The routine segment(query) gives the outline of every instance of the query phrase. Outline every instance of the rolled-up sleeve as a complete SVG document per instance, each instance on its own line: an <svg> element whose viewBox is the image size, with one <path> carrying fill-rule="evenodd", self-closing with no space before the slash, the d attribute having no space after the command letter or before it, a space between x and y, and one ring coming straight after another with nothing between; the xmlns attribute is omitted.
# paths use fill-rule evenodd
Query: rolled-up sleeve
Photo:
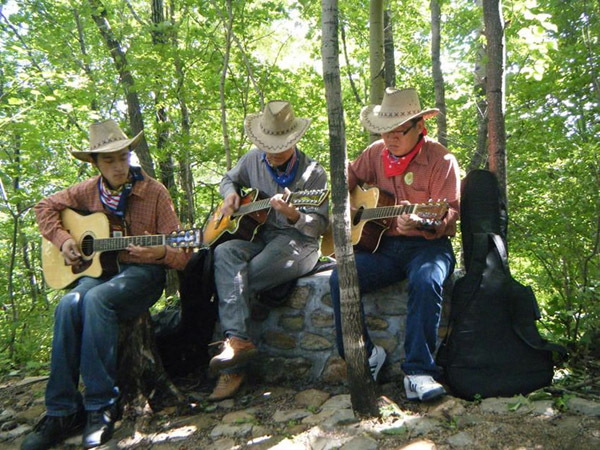
<svg viewBox="0 0 600 450"><path fill-rule="evenodd" d="M34 206L34 210L39 230L41 235L60 249L66 240L72 238L71 234L65 229L61 221L60 212L67 208L84 211L90 211L91 196L98 178L93 178L51 195L41 200Z"/></svg>

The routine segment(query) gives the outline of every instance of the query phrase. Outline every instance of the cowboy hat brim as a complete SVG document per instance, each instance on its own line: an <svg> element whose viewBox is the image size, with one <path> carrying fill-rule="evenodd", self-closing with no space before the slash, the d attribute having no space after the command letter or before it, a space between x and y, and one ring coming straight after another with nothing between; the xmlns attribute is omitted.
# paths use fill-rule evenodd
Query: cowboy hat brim
<svg viewBox="0 0 600 450"><path fill-rule="evenodd" d="M85 162L92 162L93 160L90 154L109 153L117 152L129 147L132 149L138 145L143 135L143 129L137 135L130 139L112 141L92 150L82 151L71 150L71 154L78 159Z"/></svg>
<svg viewBox="0 0 600 450"><path fill-rule="evenodd" d="M280 153L294 147L304 134L311 123L311 119L300 118L296 117L290 131L280 135L268 134L261 129L260 123L260 119L263 113L254 113L248 115L244 122L244 127L249 140L259 149L268 153Z"/></svg>
<svg viewBox="0 0 600 450"><path fill-rule="evenodd" d="M360 117L361 122L364 128L373 133L385 133L393 130L405 123L411 120L422 117L426 119L433 117L439 114L439 109L435 108L426 109L419 112L415 112L399 113L398 115L386 116L379 115L380 105L368 105L361 110Z"/></svg>

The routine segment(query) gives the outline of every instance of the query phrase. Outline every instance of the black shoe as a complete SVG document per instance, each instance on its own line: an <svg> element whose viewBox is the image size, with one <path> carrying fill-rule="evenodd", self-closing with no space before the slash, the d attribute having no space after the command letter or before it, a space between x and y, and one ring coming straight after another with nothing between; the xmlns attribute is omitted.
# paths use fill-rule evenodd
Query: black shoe
<svg viewBox="0 0 600 450"><path fill-rule="evenodd" d="M111 405L99 410L93 411L87 411L87 420L83 434L82 445L87 449L99 446L111 439L114 431L114 425L117 419L117 410L116 405Z"/></svg>
<svg viewBox="0 0 600 450"><path fill-rule="evenodd" d="M67 416L44 416L35 426L30 434L26 436L21 445L21 450L44 450L49 448L78 432L83 428L85 421L85 415L83 410Z"/></svg>

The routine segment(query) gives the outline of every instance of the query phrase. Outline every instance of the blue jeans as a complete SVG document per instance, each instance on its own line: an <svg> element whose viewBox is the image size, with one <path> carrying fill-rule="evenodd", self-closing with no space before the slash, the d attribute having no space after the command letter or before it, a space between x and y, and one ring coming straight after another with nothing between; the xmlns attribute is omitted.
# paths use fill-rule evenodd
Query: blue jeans
<svg viewBox="0 0 600 450"><path fill-rule="evenodd" d="M400 236L392 237L384 236L377 251L372 253L358 251L355 255L359 286L361 295L383 288L404 279L408 279L408 305L404 340L405 360L401 366L404 373L409 375L426 374L437 376L439 371L435 364L434 357L441 311L443 284L454 269L455 259L449 238L433 240ZM344 358L343 339L341 325L341 312L338 273L336 267L330 278L330 289L336 329L336 339L339 353ZM362 296L361 308L366 349L369 356L374 346L367 331Z"/></svg>
<svg viewBox="0 0 600 450"><path fill-rule="evenodd" d="M87 410L97 410L115 402L118 396L118 389L116 385L117 365L117 350L119 327L118 321L137 318L159 299L165 286L165 270L163 266L151 264L123 264L120 269L120 273L112 277L93 278L82 277L75 288L62 297L56 308L51 360L51 371L46 390L46 402L47 414L53 416L66 416L74 413L83 407ZM85 387L85 400L78 388L80 375Z"/></svg>

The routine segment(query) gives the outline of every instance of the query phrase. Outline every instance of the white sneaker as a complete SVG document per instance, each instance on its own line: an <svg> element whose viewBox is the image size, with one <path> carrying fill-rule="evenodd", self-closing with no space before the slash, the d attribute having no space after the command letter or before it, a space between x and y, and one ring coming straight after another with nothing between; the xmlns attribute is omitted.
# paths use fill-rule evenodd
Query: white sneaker
<svg viewBox="0 0 600 450"><path fill-rule="evenodd" d="M383 347L375 345L370 355L368 360L371 373L374 380L377 381L377 377L386 359L386 353Z"/></svg>
<svg viewBox="0 0 600 450"><path fill-rule="evenodd" d="M427 401L432 400L446 393L442 385L438 383L429 375L408 375L404 377L404 384L406 395L408 400L414 400Z"/></svg>

